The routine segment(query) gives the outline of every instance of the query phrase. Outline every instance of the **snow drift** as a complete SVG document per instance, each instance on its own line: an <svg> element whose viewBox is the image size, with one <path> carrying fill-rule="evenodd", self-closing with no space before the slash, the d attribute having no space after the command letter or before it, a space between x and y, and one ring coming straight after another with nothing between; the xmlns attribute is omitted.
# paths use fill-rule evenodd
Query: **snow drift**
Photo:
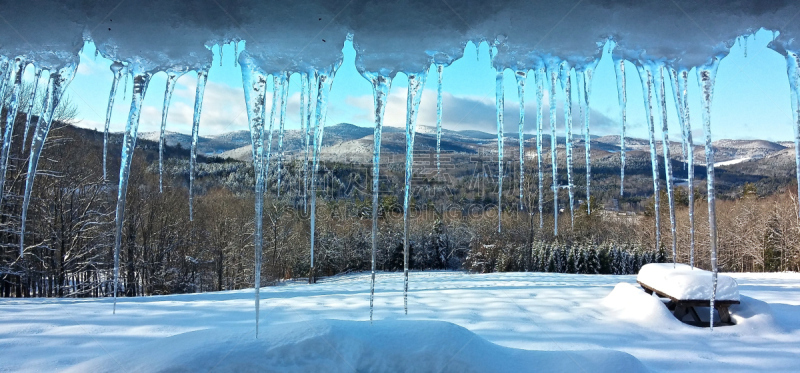
<svg viewBox="0 0 800 373"><path fill-rule="evenodd" d="M429 372L521 372L525 371L552 372L581 371L606 372L642 372L647 370L637 359L626 353L610 350L564 351L531 351L508 348L494 344L458 325L441 321L410 321L382 320L372 324L363 321L315 320L316 321L269 325L257 340L250 330L229 331L218 329L211 329L181 334L83 363L71 368L68 372L116 372L120 367L119 362L124 361L125 370L148 372L185 371L292 372Z"/></svg>

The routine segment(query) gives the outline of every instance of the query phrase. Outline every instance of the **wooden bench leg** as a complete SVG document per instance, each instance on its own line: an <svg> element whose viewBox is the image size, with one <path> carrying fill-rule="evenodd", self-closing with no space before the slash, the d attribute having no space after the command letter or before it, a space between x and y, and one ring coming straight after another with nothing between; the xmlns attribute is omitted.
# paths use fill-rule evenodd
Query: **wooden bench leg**
<svg viewBox="0 0 800 373"><path fill-rule="evenodd" d="M673 313L676 318L680 321L682 321L684 316L687 314L687 308L683 306L677 305L676 305Z"/></svg>
<svg viewBox="0 0 800 373"><path fill-rule="evenodd" d="M702 322L695 308L696 307L688 307L689 310L692 317L695 322L700 323Z"/></svg>
<svg viewBox="0 0 800 373"><path fill-rule="evenodd" d="M728 305L724 304L722 305L714 305L717 310L719 314L721 323L732 324L731 317L729 310Z"/></svg>

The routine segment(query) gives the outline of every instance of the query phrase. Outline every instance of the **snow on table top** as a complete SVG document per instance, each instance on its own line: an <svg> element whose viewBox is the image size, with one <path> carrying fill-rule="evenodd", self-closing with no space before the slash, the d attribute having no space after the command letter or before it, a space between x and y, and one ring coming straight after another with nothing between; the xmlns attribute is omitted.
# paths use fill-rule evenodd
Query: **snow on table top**
<svg viewBox="0 0 800 373"><path fill-rule="evenodd" d="M711 300L713 284L711 272L683 264L659 263L652 263L641 267L637 277L637 281L674 298L680 300ZM730 276L719 274L717 285L716 300L740 301L740 297L737 282Z"/></svg>

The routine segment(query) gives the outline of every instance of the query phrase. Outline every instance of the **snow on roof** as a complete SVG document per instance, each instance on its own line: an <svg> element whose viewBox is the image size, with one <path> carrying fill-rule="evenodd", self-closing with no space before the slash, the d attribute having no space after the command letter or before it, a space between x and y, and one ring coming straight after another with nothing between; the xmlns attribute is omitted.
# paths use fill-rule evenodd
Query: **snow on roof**
<svg viewBox="0 0 800 373"><path fill-rule="evenodd" d="M712 298L712 273L698 268L693 268L685 264L659 263L652 263L641 267L637 277L637 281L672 297L681 300L707 300ZM718 278L716 300L730 300L740 301L740 296L738 290L738 285L732 277L719 274Z"/></svg>
<svg viewBox="0 0 800 373"><path fill-rule="evenodd" d="M212 0L130 1L116 2L101 1L41 0L37 1L5 1L1 8L5 22L0 23L0 54L10 58L24 54L46 68L75 57L85 38L92 39L107 58L139 64L148 71L204 68L211 63L210 47L218 43L245 40L249 55L259 61L265 72L325 69L340 59L342 42L351 34L358 54L358 66L362 71L417 72L433 62L447 64L460 57L467 42L488 42L497 48L495 63L499 67L530 68L551 57L570 61L574 65L586 64L599 57L601 45L611 37L618 43L614 53L629 59L668 60L678 65L695 66L706 63L711 57L726 53L736 37L754 32L761 27L781 32L772 47L781 53L786 48L799 48L795 39L800 38L800 22L792 22L792 16L800 12L800 1L751 0L665 1L587 0L578 3L537 0L472 0L441 2L421 0L382 2L362 0L234 1Z"/></svg>

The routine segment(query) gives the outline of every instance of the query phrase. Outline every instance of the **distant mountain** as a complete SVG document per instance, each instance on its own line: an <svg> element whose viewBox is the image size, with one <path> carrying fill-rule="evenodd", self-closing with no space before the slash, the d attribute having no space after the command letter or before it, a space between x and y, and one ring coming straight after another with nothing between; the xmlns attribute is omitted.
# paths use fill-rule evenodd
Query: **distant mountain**
<svg viewBox="0 0 800 373"><path fill-rule="evenodd" d="M779 143L762 140L723 140L714 142L716 166L726 168L755 168L767 173L766 164L777 162L794 164L793 142ZM347 122L325 127L322 146L323 154L330 159L348 157L366 161L372 158L374 128L356 126ZM490 154L497 152L497 134L473 130L457 131L442 129L441 151L470 154ZM251 157L250 131L236 131L218 135L199 138L198 147L200 154L220 156L249 161ZM381 154L402 155L405 151L405 132L403 128L386 126L383 131ZM283 141L284 151L289 157L303 155L305 147L305 134L298 130L286 130ZM436 145L436 128L432 126L418 126L414 149L419 152L433 152ZM619 135L592 137L591 146L593 152L619 153ZM191 143L191 135L170 132L166 132L166 144L173 146L177 144L188 150ZM625 137L627 152L650 152L649 140ZM506 133L505 146L507 155L516 154L518 133ZM670 158L679 162L684 162L683 145L674 141L670 143ZM694 145L695 164L705 165L704 146ZM525 143L529 153L535 154L536 140L533 134L525 134ZM576 154L583 152L584 140L583 136L575 136L573 142ZM157 141L160 135L156 132L140 133L140 138ZM551 136L542 134L543 149L549 150ZM272 149L276 152L278 145L278 134L273 132ZM558 137L557 144L560 149L564 149L565 137ZM664 157L660 140L656 147L659 157ZM758 160L765 160L763 164L745 165ZM309 139L313 143L313 133Z"/></svg>

